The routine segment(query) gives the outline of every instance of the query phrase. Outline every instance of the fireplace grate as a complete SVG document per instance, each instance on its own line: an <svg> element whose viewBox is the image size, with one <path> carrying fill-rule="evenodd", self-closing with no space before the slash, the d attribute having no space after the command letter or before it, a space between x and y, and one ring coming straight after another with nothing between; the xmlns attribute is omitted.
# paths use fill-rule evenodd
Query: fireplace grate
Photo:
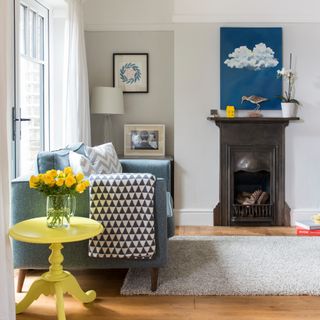
<svg viewBox="0 0 320 320"><path fill-rule="evenodd" d="M243 220L243 218L247 219L251 219L255 220L261 218L263 221L265 217L268 220L272 219L273 215L273 204L245 205L234 204L233 207L232 221L236 221Z"/></svg>

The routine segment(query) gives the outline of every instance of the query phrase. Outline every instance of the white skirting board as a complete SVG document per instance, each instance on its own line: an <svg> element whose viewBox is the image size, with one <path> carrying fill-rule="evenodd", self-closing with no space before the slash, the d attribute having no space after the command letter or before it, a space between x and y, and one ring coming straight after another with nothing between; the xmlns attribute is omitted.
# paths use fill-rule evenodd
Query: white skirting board
<svg viewBox="0 0 320 320"><path fill-rule="evenodd" d="M174 209L175 218L175 222L177 226L213 226L213 209ZM291 225L294 226L296 220L302 220L311 219L314 214L320 213L320 209L291 209Z"/></svg>
<svg viewBox="0 0 320 320"><path fill-rule="evenodd" d="M213 209L174 209L175 220L175 224L178 226L212 226L213 224Z"/></svg>

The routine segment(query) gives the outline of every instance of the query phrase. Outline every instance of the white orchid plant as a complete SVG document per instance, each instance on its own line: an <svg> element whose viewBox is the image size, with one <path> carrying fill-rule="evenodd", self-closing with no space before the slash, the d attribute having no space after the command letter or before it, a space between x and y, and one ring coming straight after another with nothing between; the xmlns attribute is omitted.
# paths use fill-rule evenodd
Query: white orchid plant
<svg viewBox="0 0 320 320"><path fill-rule="evenodd" d="M288 89L284 91L284 95L280 96L279 98L280 98L282 102L291 103L295 103L300 106L300 102L294 98L295 83L296 79L296 74L292 69L292 55L290 52L290 60L289 69L282 68L282 69L277 71L277 76L278 78L282 77L284 79L288 81Z"/></svg>
<svg viewBox="0 0 320 320"><path fill-rule="evenodd" d="M288 88L289 89L285 90L284 95L279 97L280 98L282 102L291 103L295 103L300 106L300 102L294 98L294 91L295 87L294 87L296 79L296 74L292 69L292 54L290 54L290 62L289 69L282 68L282 69L277 71L277 76L278 78L282 77L284 79L288 81Z"/></svg>

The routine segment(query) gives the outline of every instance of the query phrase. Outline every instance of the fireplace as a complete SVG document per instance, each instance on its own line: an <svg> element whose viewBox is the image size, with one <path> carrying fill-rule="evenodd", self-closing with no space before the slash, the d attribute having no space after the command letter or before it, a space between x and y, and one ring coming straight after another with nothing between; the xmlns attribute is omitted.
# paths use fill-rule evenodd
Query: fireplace
<svg viewBox="0 0 320 320"><path fill-rule="evenodd" d="M297 118L214 118L215 123L220 127L220 200L214 211L214 226L290 226L290 209L285 201L285 128L291 120L299 120Z"/></svg>
<svg viewBox="0 0 320 320"><path fill-rule="evenodd" d="M231 157L230 170L231 174L230 203L231 204L230 221L230 225L253 224L274 224L274 212L273 208L275 200L275 190L274 186L275 182L274 157L273 150L260 146L238 146L231 148Z"/></svg>

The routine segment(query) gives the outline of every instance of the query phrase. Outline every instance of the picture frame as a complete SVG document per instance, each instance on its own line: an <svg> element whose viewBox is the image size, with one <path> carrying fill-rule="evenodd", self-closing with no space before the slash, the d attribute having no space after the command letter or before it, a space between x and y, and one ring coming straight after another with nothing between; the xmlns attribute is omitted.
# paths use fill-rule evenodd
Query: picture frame
<svg viewBox="0 0 320 320"><path fill-rule="evenodd" d="M281 110L281 101L278 97L282 95L282 80L277 75L277 70L281 70L282 66L282 27L220 27L220 103L221 109L225 110L228 105L234 106L238 110L252 110L256 109L265 110Z"/></svg>
<svg viewBox="0 0 320 320"><path fill-rule="evenodd" d="M113 86L121 88L124 93L149 93L149 76L148 72L149 66L149 57L148 53L113 53Z"/></svg>
<svg viewBox="0 0 320 320"><path fill-rule="evenodd" d="M126 124L124 127L124 156L153 156L157 157L165 155L165 124Z"/></svg>

